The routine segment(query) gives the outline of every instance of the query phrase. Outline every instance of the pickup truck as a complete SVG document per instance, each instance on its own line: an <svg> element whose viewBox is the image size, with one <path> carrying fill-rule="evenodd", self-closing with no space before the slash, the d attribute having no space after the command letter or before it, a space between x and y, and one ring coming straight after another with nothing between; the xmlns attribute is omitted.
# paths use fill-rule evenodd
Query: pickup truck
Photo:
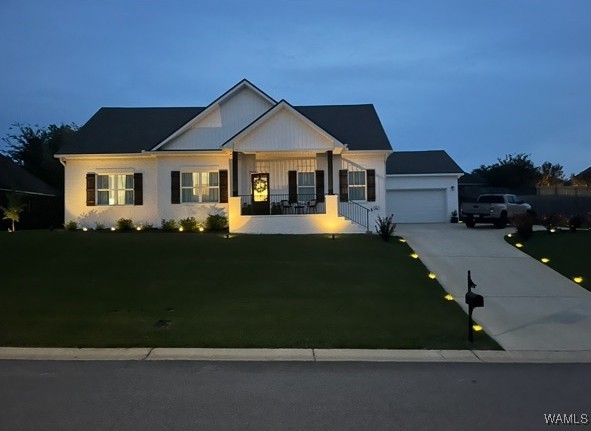
<svg viewBox="0 0 591 431"><path fill-rule="evenodd" d="M461 213L460 217L465 223L468 228L473 228L476 223L492 223L498 228L503 228L513 216L531 211L531 206L512 194L484 194L479 196L476 203L465 203L461 205Z"/></svg>

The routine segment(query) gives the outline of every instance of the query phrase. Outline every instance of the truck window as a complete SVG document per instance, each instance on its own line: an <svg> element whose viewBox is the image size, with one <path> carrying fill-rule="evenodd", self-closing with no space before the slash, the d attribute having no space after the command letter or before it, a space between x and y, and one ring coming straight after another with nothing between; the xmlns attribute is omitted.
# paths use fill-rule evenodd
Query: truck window
<svg viewBox="0 0 591 431"><path fill-rule="evenodd" d="M477 202L480 203L504 203L504 201L503 196L497 195L484 195L479 197Z"/></svg>

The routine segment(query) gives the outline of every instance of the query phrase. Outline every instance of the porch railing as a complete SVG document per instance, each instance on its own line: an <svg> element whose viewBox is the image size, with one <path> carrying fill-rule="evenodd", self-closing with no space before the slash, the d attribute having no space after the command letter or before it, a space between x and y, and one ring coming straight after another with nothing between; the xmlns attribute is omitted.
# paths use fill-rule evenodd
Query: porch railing
<svg viewBox="0 0 591 431"><path fill-rule="evenodd" d="M366 231L369 232L369 214L371 210L356 202L352 201L339 201L338 211L340 216L342 216L365 228Z"/></svg>
<svg viewBox="0 0 591 431"><path fill-rule="evenodd" d="M269 197L269 208L268 213L262 214L256 211L252 204L252 195L238 195L241 199L241 215L283 215L306 214L324 214L326 210L324 202L317 202L315 194L298 194L296 200L290 199L289 194L271 194Z"/></svg>

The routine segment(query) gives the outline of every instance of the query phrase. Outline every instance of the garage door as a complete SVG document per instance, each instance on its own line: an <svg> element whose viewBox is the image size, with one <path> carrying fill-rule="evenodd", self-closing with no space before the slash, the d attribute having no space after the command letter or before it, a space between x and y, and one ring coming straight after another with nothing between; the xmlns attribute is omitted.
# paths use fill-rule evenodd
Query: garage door
<svg viewBox="0 0 591 431"><path fill-rule="evenodd" d="M388 214L394 214L394 221L397 223L430 223L447 222L449 217L447 210L445 189L425 189L423 190L391 190L387 191L387 208Z"/></svg>

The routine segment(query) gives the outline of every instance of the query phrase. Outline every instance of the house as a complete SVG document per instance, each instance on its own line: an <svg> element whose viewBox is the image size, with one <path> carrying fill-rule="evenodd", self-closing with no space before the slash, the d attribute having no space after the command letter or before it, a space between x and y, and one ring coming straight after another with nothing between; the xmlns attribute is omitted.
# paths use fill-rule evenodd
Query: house
<svg viewBox="0 0 591 431"><path fill-rule="evenodd" d="M18 224L18 229L44 228L59 225L59 220L63 218L62 207L58 191L24 169L6 156L0 155L0 206L6 206L8 199L7 195L11 193L18 195L20 201L24 204L24 208L21 214L21 219Z"/></svg>
<svg viewBox="0 0 591 431"><path fill-rule="evenodd" d="M386 177L387 201L386 206L388 214L394 214L397 223L426 223L449 222L452 211L458 211L458 180L464 173L454 160L443 150L434 150L430 151L396 151L387 159Z"/></svg>
<svg viewBox="0 0 591 431"><path fill-rule="evenodd" d="M230 231L238 233L348 233L372 231L377 216L387 214L386 163L392 149L373 105L294 106L284 100L276 101L247 80L242 80L206 107L168 108L102 108L78 131L73 140L56 154L65 168L65 218L92 227L94 223L110 225L122 217L159 226L162 219L180 219L192 216L201 221L214 212L228 215ZM448 188L446 183L434 188Z"/></svg>

